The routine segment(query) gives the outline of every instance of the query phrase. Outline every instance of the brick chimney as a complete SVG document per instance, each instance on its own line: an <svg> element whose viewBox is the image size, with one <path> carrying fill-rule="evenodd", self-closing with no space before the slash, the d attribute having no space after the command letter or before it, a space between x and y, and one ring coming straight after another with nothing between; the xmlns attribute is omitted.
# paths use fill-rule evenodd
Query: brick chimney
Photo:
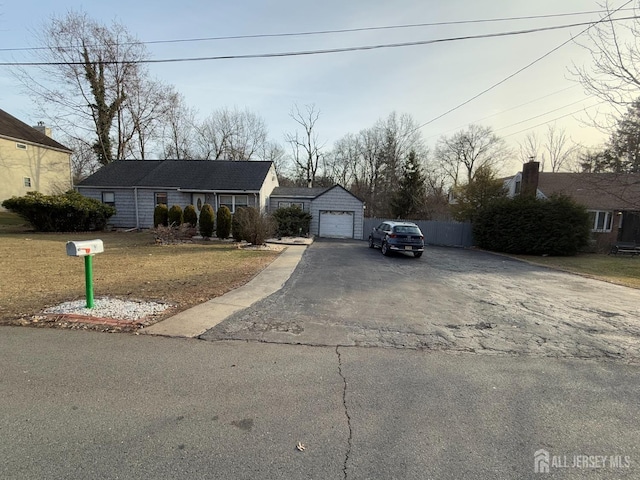
<svg viewBox="0 0 640 480"><path fill-rule="evenodd" d="M51 138L52 136L51 132L51 128L47 127L43 121L39 121L37 125L33 126L33 128L46 135L46 136Z"/></svg>
<svg viewBox="0 0 640 480"><path fill-rule="evenodd" d="M521 191L521 195L524 196L536 197L537 190L539 178L539 167L540 163L535 161L530 161L523 164L522 175Z"/></svg>

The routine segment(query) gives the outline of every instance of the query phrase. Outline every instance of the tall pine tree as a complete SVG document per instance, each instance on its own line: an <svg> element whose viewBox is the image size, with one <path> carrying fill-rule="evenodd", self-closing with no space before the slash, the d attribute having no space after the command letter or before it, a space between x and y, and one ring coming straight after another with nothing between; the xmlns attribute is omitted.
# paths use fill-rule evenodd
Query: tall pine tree
<svg viewBox="0 0 640 480"><path fill-rule="evenodd" d="M399 181L399 187L393 196L391 202L391 211L394 217L407 219L418 218L421 214L425 203L426 189L426 178L416 154L412 149L404 162L402 168L402 176Z"/></svg>

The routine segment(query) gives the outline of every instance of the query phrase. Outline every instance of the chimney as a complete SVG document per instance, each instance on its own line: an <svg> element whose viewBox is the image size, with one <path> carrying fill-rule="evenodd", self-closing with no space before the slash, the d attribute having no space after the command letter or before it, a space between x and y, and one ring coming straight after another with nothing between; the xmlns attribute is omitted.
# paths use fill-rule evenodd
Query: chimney
<svg viewBox="0 0 640 480"><path fill-rule="evenodd" d="M535 161L530 161L523 164L522 175L521 191L521 195L524 196L536 197L537 190L539 178L539 167L540 163Z"/></svg>
<svg viewBox="0 0 640 480"><path fill-rule="evenodd" d="M51 129L45 125L44 121L39 121L37 125L32 127L33 128L51 138L52 137L51 133Z"/></svg>

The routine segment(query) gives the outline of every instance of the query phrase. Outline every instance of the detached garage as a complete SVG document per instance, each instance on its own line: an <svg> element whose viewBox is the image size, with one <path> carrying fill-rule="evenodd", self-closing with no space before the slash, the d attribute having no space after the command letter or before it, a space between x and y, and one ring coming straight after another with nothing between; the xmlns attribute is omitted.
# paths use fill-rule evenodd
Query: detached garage
<svg viewBox="0 0 640 480"><path fill-rule="evenodd" d="M310 231L313 235L329 238L342 238L363 239L364 203L340 185L326 188L296 188L278 187L271 193L270 204L271 211L284 206L297 205L312 215Z"/></svg>

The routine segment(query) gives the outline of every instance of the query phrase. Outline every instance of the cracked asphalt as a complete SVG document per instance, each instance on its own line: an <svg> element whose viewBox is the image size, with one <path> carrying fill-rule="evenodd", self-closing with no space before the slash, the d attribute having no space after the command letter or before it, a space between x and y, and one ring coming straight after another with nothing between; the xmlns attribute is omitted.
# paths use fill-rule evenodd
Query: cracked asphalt
<svg viewBox="0 0 640 480"><path fill-rule="evenodd" d="M500 480L552 478L640 479L640 373L638 365L638 293L634 290L548 270L481 252L432 248L419 260L402 256L388 258L358 242L320 241L311 246L283 290L230 318L197 340L48 329L0 327L0 479L170 478L175 479L377 479ZM535 473L535 453L543 451L549 457L549 473Z"/></svg>
<svg viewBox="0 0 640 480"><path fill-rule="evenodd" d="M234 315L200 337L206 340L241 340L312 345L385 347L472 352L478 354L494 354L573 358L605 358L634 363L640 361L640 291L579 276L551 270L482 251L428 247L420 260L403 254L385 258L378 250L367 249L365 242L320 240L308 248L294 273L282 290Z"/></svg>

